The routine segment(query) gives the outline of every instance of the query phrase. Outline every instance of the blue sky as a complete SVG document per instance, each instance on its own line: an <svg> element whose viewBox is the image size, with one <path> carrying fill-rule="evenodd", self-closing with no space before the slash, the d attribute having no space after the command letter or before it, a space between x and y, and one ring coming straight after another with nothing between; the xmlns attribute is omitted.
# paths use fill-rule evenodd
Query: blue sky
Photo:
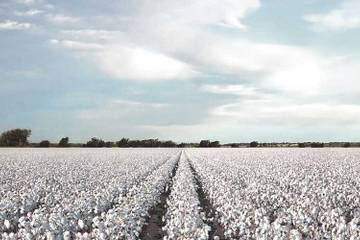
<svg viewBox="0 0 360 240"><path fill-rule="evenodd" d="M55 141L64 136L68 136L74 141L84 141L94 136L116 141L119 137L172 139L178 141L198 141L202 139L217 139L223 142L264 141L359 141L360 123L360 2L356 0L308 0L304 1L258 0L227 0L223 1L205 0L198 1L190 0L118 0L104 1L96 0L62 1L40 0L2 0L0 4L0 130L18 127L33 129L32 141L47 139Z"/></svg>

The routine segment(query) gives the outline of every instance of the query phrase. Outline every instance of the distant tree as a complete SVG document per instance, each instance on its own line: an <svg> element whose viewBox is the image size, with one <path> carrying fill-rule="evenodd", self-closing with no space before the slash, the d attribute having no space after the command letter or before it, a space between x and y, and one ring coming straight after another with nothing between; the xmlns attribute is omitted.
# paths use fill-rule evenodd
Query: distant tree
<svg viewBox="0 0 360 240"><path fill-rule="evenodd" d="M218 141L214 141L210 143L209 146L210 147L215 148L220 147L220 142Z"/></svg>
<svg viewBox="0 0 360 240"><path fill-rule="evenodd" d="M161 146L161 142L157 139L144 139L146 140L141 140L140 143L140 147L150 148L151 147L159 147Z"/></svg>
<svg viewBox="0 0 360 240"><path fill-rule="evenodd" d="M59 147L69 147L69 137L64 137L63 139L62 137L58 144Z"/></svg>
<svg viewBox="0 0 360 240"><path fill-rule="evenodd" d="M313 143L312 142L310 146L312 147L310 148L323 148L324 147L324 143L314 142Z"/></svg>
<svg viewBox="0 0 360 240"><path fill-rule="evenodd" d="M183 148L187 147L187 144L185 143L181 143L177 145L177 147L182 148Z"/></svg>
<svg viewBox="0 0 360 240"><path fill-rule="evenodd" d="M230 144L231 148L237 148L241 145L236 143L232 143Z"/></svg>
<svg viewBox="0 0 360 240"><path fill-rule="evenodd" d="M104 142L101 138L98 143L97 147L101 147L99 148L104 147L106 146L105 140Z"/></svg>
<svg viewBox="0 0 360 240"><path fill-rule="evenodd" d="M209 147L211 142L208 140L201 140L199 146L199 147L203 148L204 147Z"/></svg>
<svg viewBox="0 0 360 240"><path fill-rule="evenodd" d="M352 145L348 142L347 142L343 144L343 147L346 148L350 147Z"/></svg>
<svg viewBox="0 0 360 240"><path fill-rule="evenodd" d="M176 147L177 145L175 142L171 141L163 141L165 142L161 142L161 147L172 148L172 147Z"/></svg>
<svg viewBox="0 0 360 240"><path fill-rule="evenodd" d="M29 129L11 129L13 130L9 130L2 133L0 137L0 145L5 146L24 146L28 144L28 138L31 134L31 130Z"/></svg>
<svg viewBox="0 0 360 240"><path fill-rule="evenodd" d="M298 147L301 148L305 148L305 143L298 143Z"/></svg>
<svg viewBox="0 0 360 240"><path fill-rule="evenodd" d="M43 148L47 148L50 147L50 141L46 140L44 140L39 143L39 147Z"/></svg>
<svg viewBox="0 0 360 240"><path fill-rule="evenodd" d="M128 147L129 139L127 138L122 138L121 140L116 142L117 147Z"/></svg>
<svg viewBox="0 0 360 240"><path fill-rule="evenodd" d="M127 146L127 147L131 147L135 148L140 147L141 143L139 140L129 140Z"/></svg>
<svg viewBox="0 0 360 240"><path fill-rule="evenodd" d="M114 142L108 141L106 143L105 141L105 146L106 148L110 148L114 146L115 146Z"/></svg>
<svg viewBox="0 0 360 240"><path fill-rule="evenodd" d="M257 141L254 141L250 142L250 147L253 148L254 148L258 147L259 143Z"/></svg>
<svg viewBox="0 0 360 240"><path fill-rule="evenodd" d="M105 142L101 139L99 139L95 137L94 136L91 140L86 143L86 147L105 147Z"/></svg>

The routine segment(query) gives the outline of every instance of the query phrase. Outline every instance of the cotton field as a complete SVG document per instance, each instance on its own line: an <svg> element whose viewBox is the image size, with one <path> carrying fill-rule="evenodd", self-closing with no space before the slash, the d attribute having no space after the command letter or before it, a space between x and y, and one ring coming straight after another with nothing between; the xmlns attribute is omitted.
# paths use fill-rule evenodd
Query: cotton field
<svg viewBox="0 0 360 240"><path fill-rule="evenodd" d="M178 149L29 149L0 149L0 239L157 239L173 240L200 239L277 239L339 239L360 239L360 150L352 149Z"/></svg>

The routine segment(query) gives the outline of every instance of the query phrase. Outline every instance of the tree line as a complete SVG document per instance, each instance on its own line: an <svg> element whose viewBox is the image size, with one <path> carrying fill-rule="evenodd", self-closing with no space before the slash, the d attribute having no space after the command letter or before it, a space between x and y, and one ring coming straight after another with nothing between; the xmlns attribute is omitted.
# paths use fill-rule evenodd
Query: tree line
<svg viewBox="0 0 360 240"><path fill-rule="evenodd" d="M52 143L48 140L43 140L38 143L30 143L28 140L32 133L30 129L22 129L19 128L15 129L8 130L2 133L0 137L0 146L5 147L41 147L45 148L50 147L83 147L96 148L109 147L132 148L143 147L147 148L164 147L170 148L177 147L193 147L202 145L202 147L204 146L214 147L219 145L219 142L211 142L207 140L202 141L201 144L193 143L182 143L178 144L171 140L165 141L161 141L158 139L152 139L134 140L127 138L123 138L116 142L110 141L105 141L100 138L94 137L85 143L71 143L69 137L64 137L60 139L58 143Z"/></svg>
<svg viewBox="0 0 360 240"><path fill-rule="evenodd" d="M32 132L30 129L22 129L18 128L5 131L0 136L0 147L40 147L44 148L53 147L78 147L101 148L110 148L114 147L125 148L136 148L140 147L149 148L158 148L162 147L167 148L176 148L195 147L206 148L229 147L233 148L248 147L252 148L265 147L295 147L304 148L308 147L312 148L335 147L360 147L360 143L340 142L329 143L315 142L287 143L260 143L256 141L253 141L249 143L236 143L222 144L218 141L202 140L198 143L177 143L171 140L163 141L156 139L151 139L135 140L127 138L122 138L118 141L105 141L100 138L94 137L85 143L71 143L69 137L63 137L56 143L52 143L48 140L44 140L37 143L30 143L28 140Z"/></svg>

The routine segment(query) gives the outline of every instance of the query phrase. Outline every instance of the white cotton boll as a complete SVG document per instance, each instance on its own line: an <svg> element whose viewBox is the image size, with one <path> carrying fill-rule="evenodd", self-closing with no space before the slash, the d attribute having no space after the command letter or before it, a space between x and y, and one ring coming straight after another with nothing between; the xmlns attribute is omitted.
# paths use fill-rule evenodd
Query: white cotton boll
<svg viewBox="0 0 360 240"><path fill-rule="evenodd" d="M11 232L11 234L10 232L8 236L10 240L15 240L16 238L15 233Z"/></svg>
<svg viewBox="0 0 360 240"><path fill-rule="evenodd" d="M94 225L97 227L99 226L101 222L101 218L97 216L94 218L93 217L93 221L92 219Z"/></svg>
<svg viewBox="0 0 360 240"><path fill-rule="evenodd" d="M290 239L293 240L302 240L302 238L301 234L298 230L294 229L290 231Z"/></svg>
<svg viewBox="0 0 360 240"><path fill-rule="evenodd" d="M54 240L55 238L54 234L51 232L46 232L46 239L49 240Z"/></svg>
<svg viewBox="0 0 360 240"><path fill-rule="evenodd" d="M18 221L19 221L19 225L22 227L26 227L25 226L27 222L27 218L23 216L21 217L20 217Z"/></svg>
<svg viewBox="0 0 360 240"><path fill-rule="evenodd" d="M33 239L33 235L31 233L27 233L26 236L26 240L32 240Z"/></svg>
<svg viewBox="0 0 360 240"><path fill-rule="evenodd" d="M107 237L105 233L100 233L100 240L107 240Z"/></svg>
<svg viewBox="0 0 360 240"><path fill-rule="evenodd" d="M4 225L6 229L10 229L11 225L9 220L5 219L7 220L4 220Z"/></svg>
<svg viewBox="0 0 360 240"><path fill-rule="evenodd" d="M83 239L82 235L83 234L79 232L75 234L77 240L78 239Z"/></svg>
<svg viewBox="0 0 360 240"><path fill-rule="evenodd" d="M69 231L65 231L63 235L64 239L65 240L71 240L71 233Z"/></svg>
<svg viewBox="0 0 360 240"><path fill-rule="evenodd" d="M84 220L79 219L78 222L78 226L81 228L79 229L84 229L85 225L83 221Z"/></svg>

